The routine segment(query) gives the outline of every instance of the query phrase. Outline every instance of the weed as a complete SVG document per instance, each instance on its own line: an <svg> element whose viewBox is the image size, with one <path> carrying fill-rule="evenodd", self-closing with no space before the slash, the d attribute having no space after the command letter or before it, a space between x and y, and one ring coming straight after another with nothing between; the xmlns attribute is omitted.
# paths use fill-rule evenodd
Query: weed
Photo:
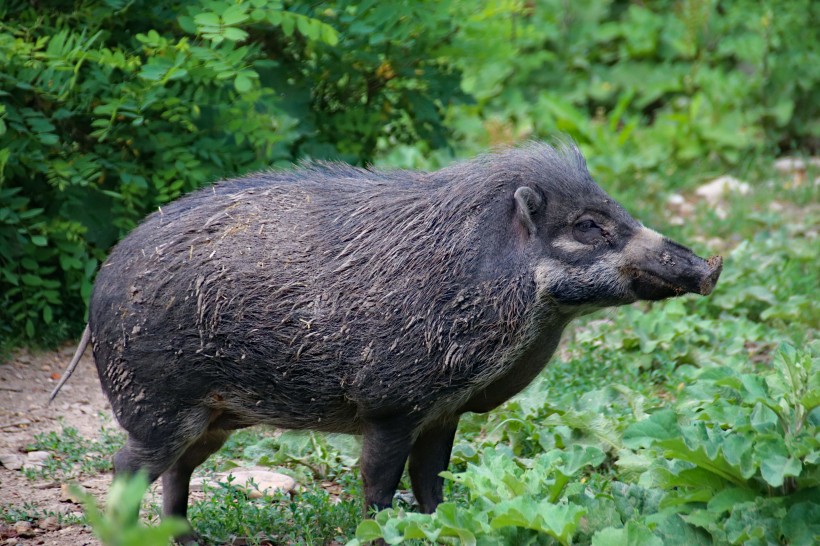
<svg viewBox="0 0 820 546"><path fill-rule="evenodd" d="M81 522L81 518L73 514L69 514L41 509L31 502L27 502L20 505L9 505L3 506L0 510L0 518L3 522L12 523L19 521L25 521L34 522L47 517L56 517L58 522L62 525L69 525L76 524Z"/></svg>
<svg viewBox="0 0 820 546"><path fill-rule="evenodd" d="M280 492L253 500L244 492L229 483L212 488L206 488L206 500L193 503L190 513L192 523L200 535L212 543L219 544L239 536L252 544L259 544L264 538L275 543L302 544L326 544L332 541L344 541L346 537L351 536L362 514L359 498L334 496L315 483L306 486L303 491L291 494ZM355 493L359 488L357 480L344 478L342 482L347 492Z"/></svg>
<svg viewBox="0 0 820 546"><path fill-rule="evenodd" d="M127 478L121 477L116 478L111 486L104 510L98 508L94 497L75 488L73 494L81 498L85 509L86 520L102 543L106 546L167 546L171 538L183 534L189 530L187 522L179 518L166 517L157 525L148 527L141 524L139 517L140 505L149 485L148 480L143 472Z"/></svg>
<svg viewBox="0 0 820 546"><path fill-rule="evenodd" d="M105 426L101 428L99 439L89 439L82 437L74 427L65 427L59 432L41 433L36 435L33 443L27 446L28 451L40 450L49 452L51 456L43 462L43 466L38 468L31 468L24 471L28 479L43 478L60 478L73 477L80 474L106 472L112 470L111 457L124 443L124 434L118 430Z"/></svg>

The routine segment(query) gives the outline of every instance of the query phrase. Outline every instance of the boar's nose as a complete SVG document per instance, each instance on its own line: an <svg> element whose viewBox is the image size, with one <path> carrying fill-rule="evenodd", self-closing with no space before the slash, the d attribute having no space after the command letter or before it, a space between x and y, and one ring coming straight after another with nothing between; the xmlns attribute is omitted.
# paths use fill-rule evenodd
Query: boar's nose
<svg viewBox="0 0 820 546"><path fill-rule="evenodd" d="M688 248L658 235L650 230L645 234L639 234L631 258L632 262L628 268L631 279L632 288L639 299L656 300L688 293L710 294L714 288L722 270L723 257L713 256L706 260L698 256Z"/></svg>
<svg viewBox="0 0 820 546"><path fill-rule="evenodd" d="M646 264L648 272L659 277L673 286L679 287L682 291L707 295L711 293L722 270L722 256L713 256L706 260L698 256L688 248L668 239L664 239L659 253L656 257L649 256Z"/></svg>
<svg viewBox="0 0 820 546"><path fill-rule="evenodd" d="M709 295L713 290L722 271L723 260L721 256L715 255L706 260L707 272L699 286L699 293L702 295Z"/></svg>

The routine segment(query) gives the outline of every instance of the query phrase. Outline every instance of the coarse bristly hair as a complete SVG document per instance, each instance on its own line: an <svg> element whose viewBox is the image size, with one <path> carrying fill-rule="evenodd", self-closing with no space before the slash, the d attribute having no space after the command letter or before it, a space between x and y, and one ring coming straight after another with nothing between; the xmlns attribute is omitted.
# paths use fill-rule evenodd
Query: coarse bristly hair
<svg viewBox="0 0 820 546"><path fill-rule="evenodd" d="M516 356L545 324L560 333L567 319L549 314L555 310L537 297L532 259L510 242L514 189L524 183L550 196L604 195L588 174L583 157L574 145L565 142L555 147L537 142L502 150L431 173L368 170L335 163L307 163L294 170L266 172L224 182L182 198L150 216L115 248L98 277L90 313L96 361L115 410L125 422L154 411L154 423L169 420L177 409L173 399L221 410L238 426L264 421L285 427L357 432L361 415L401 408L421 414L453 412L468 395L505 373ZM152 407L139 405L150 394Z"/></svg>

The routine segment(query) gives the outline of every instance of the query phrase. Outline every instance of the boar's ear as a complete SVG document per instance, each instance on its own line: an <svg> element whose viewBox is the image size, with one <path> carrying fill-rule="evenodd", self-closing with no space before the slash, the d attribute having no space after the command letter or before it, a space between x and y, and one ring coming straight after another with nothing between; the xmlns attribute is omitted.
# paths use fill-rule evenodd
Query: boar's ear
<svg viewBox="0 0 820 546"><path fill-rule="evenodd" d="M530 187L522 186L515 191L514 195L516 210L516 216L518 219L527 230L530 236L534 235L537 230L533 221L532 216L538 209L541 205L542 199L538 193Z"/></svg>

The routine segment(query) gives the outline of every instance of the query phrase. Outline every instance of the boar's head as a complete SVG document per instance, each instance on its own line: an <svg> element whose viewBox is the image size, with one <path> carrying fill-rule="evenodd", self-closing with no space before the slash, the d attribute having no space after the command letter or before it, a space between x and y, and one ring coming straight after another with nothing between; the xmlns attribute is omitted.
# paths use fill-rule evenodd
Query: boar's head
<svg viewBox="0 0 820 546"><path fill-rule="evenodd" d="M538 150L532 163L515 175L521 186L514 190L513 204L519 251L523 251L531 257L539 294L575 314L589 312L602 307L625 304L640 300L659 300L688 293L708 294L713 290L722 269L722 257L716 256L704 260L685 247L642 225L593 181L577 148L567 145L556 149Z"/></svg>

